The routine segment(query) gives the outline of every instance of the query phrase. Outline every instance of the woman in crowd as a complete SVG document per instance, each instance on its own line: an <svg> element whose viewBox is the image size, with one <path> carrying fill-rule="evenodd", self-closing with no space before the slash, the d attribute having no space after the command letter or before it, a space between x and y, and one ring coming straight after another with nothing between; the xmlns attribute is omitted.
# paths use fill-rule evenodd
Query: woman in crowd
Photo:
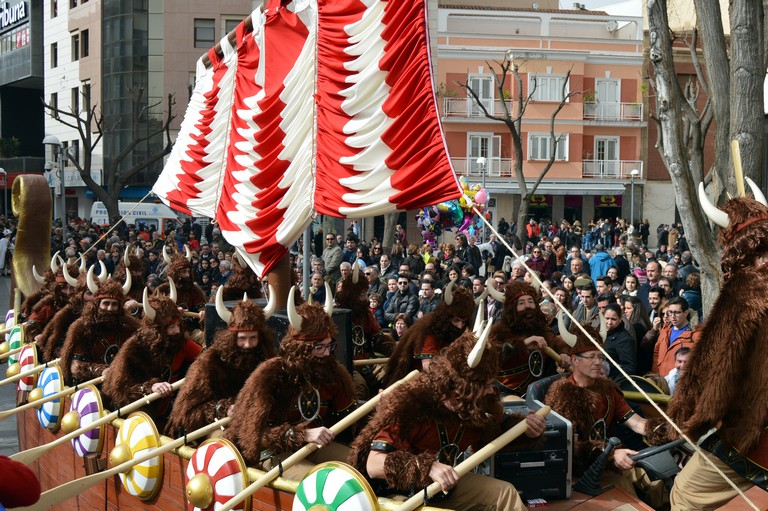
<svg viewBox="0 0 768 511"><path fill-rule="evenodd" d="M636 296L639 288L639 281L637 275L631 274L626 276L623 284L620 290L620 294L623 296Z"/></svg>
<svg viewBox="0 0 768 511"><path fill-rule="evenodd" d="M397 342L403 337L412 324L412 321L409 316L403 313L399 313L395 318L393 325L393 336Z"/></svg>
<svg viewBox="0 0 768 511"><path fill-rule="evenodd" d="M690 310L695 311L698 317L697 316L698 323L702 323L704 319L702 305L701 282L700 273L690 273L687 277L683 288L682 297L685 298L689 305Z"/></svg>

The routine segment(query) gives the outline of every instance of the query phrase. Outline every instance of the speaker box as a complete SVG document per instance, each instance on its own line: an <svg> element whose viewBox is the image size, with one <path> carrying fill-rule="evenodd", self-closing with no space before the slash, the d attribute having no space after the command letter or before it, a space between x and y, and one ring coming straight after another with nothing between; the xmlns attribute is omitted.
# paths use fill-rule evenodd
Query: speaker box
<svg viewBox="0 0 768 511"><path fill-rule="evenodd" d="M334 338L337 343L334 355L351 373L353 368L352 361L353 348L352 343L352 332L351 311L347 309L334 309L332 317L338 331ZM206 345L210 346L213 342L216 331L227 326L216 311L215 304L207 303L205 311L205 331ZM276 335L276 343L275 348L279 351L280 342L287 333L289 324L286 308L277 310L267 322L268 326L274 330ZM257 299L256 303L261 307L266 307L267 303L266 299ZM224 302L229 309L234 308L236 300Z"/></svg>

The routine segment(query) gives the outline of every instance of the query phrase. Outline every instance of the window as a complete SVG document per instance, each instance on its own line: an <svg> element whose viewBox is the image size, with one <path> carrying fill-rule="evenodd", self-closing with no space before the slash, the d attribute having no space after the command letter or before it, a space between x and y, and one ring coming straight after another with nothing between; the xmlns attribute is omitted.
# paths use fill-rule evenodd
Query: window
<svg viewBox="0 0 768 511"><path fill-rule="evenodd" d="M209 48L215 45L215 19L202 19L198 18L194 20L194 44L195 48Z"/></svg>
<svg viewBox="0 0 768 511"><path fill-rule="evenodd" d="M59 118L58 111L59 105L58 98L58 94L59 93L55 92L51 94L49 105L51 106L50 113L53 117L57 119Z"/></svg>
<svg viewBox="0 0 768 511"><path fill-rule="evenodd" d="M80 110L80 92L79 87L71 88L71 105L73 113L77 114Z"/></svg>
<svg viewBox="0 0 768 511"><path fill-rule="evenodd" d="M50 46L50 63L51 63L50 67L52 68L56 68L58 64L58 44L53 42Z"/></svg>
<svg viewBox="0 0 768 511"><path fill-rule="evenodd" d="M240 20L236 19L228 19L223 22L225 23L224 30L224 34L228 34L236 29L240 22Z"/></svg>
<svg viewBox="0 0 768 511"><path fill-rule="evenodd" d="M70 145L69 152L70 157L68 162L71 162L73 167L75 162L79 163L79 153L80 139L75 139L77 140L72 140Z"/></svg>
<svg viewBox="0 0 768 511"><path fill-rule="evenodd" d="M70 0L70 9L77 7L78 4L78 0Z"/></svg>
<svg viewBox="0 0 768 511"><path fill-rule="evenodd" d="M529 77L529 95L532 90L533 94L532 100L536 101L561 101L563 97L563 87L566 76L546 75L537 75L531 74ZM569 92L566 84L565 95Z"/></svg>
<svg viewBox="0 0 768 511"><path fill-rule="evenodd" d="M85 30L81 31L80 36L80 53L81 57L89 57L89 30Z"/></svg>
<svg viewBox="0 0 768 511"><path fill-rule="evenodd" d="M54 18L58 16L58 0L50 0L50 6L51 18Z"/></svg>
<svg viewBox="0 0 768 511"><path fill-rule="evenodd" d="M528 160L549 160L550 156L552 139L549 134L529 134ZM558 138L555 159L558 161L568 161L568 134L554 134Z"/></svg>
<svg viewBox="0 0 768 511"><path fill-rule="evenodd" d="M71 36L71 42L72 62L79 60L80 55L79 51L80 47L80 35L81 34L77 33Z"/></svg>
<svg viewBox="0 0 768 511"><path fill-rule="evenodd" d="M91 86L90 82L82 82L82 94L84 105L83 103L83 108L85 111L90 110L90 104L92 103L91 92Z"/></svg>

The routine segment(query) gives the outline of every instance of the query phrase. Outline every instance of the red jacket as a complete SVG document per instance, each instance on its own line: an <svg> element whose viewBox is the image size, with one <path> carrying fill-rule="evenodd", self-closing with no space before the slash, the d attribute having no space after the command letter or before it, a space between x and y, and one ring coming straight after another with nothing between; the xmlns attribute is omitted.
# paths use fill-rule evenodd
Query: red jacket
<svg viewBox="0 0 768 511"><path fill-rule="evenodd" d="M665 377L675 366L675 354L677 350L684 347L691 348L701 338L701 331L689 329L682 332L670 346L670 337L672 329L672 325L666 325L661 330L654 348L654 354L652 371Z"/></svg>

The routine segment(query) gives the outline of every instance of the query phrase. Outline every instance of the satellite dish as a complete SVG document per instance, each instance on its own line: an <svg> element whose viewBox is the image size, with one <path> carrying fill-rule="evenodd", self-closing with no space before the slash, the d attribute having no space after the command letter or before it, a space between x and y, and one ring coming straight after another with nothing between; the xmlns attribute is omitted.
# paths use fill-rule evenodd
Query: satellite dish
<svg viewBox="0 0 768 511"><path fill-rule="evenodd" d="M608 22L607 22L605 27L608 32L611 33L615 32L618 28L618 24L616 20L612 20Z"/></svg>
<svg viewBox="0 0 768 511"><path fill-rule="evenodd" d="M535 2L532 4L532 8L535 9L539 9L540 6L538 2Z"/></svg>

